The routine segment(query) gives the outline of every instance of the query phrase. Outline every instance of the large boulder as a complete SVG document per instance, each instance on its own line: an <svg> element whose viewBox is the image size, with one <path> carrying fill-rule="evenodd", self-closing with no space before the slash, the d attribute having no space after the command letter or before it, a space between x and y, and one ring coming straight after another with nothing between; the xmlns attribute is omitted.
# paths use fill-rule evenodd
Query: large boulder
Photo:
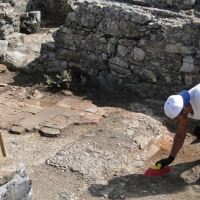
<svg viewBox="0 0 200 200"><path fill-rule="evenodd" d="M3 200L31 200L32 198L32 182L30 178L28 176L25 169L24 165L19 163L16 163L13 159L9 158L1 158L0 161L0 199Z"/></svg>

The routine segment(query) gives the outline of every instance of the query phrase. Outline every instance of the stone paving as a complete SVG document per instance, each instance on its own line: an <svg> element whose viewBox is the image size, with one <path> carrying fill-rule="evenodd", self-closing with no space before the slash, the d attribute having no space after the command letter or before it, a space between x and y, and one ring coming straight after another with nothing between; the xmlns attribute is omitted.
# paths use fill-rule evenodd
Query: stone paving
<svg viewBox="0 0 200 200"><path fill-rule="evenodd" d="M103 108L99 108L90 101L88 100L82 100L82 98L67 97L67 96L61 99L55 105L49 106L41 106L40 98L35 98L33 94L30 98L26 98L24 89L19 87L10 87L10 89L0 95L0 128L9 130L12 133L20 134L26 131L38 131L43 134L47 136L52 136L59 135L62 130L66 129L70 124L75 124L98 123L101 118L109 112L110 108L105 107Z"/></svg>

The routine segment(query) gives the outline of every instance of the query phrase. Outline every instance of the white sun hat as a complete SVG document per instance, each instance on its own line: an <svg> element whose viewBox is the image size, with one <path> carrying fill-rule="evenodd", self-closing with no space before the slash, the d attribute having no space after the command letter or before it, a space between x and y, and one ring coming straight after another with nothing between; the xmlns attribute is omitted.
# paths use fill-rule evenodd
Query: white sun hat
<svg viewBox="0 0 200 200"><path fill-rule="evenodd" d="M188 91L187 90L183 90L183 91L176 95L172 95L169 97L168 98L166 102L165 101L164 109L165 113L169 118L173 119L179 115L183 108L189 104L190 100L190 95Z"/></svg>

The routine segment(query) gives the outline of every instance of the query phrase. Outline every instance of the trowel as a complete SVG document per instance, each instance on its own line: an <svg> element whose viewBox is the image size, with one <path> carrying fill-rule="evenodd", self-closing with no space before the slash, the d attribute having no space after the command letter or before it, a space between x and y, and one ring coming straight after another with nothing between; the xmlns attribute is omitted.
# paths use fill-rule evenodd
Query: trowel
<svg viewBox="0 0 200 200"><path fill-rule="evenodd" d="M0 132L0 143L3 157L8 157L8 155L6 147L3 136L1 130Z"/></svg>

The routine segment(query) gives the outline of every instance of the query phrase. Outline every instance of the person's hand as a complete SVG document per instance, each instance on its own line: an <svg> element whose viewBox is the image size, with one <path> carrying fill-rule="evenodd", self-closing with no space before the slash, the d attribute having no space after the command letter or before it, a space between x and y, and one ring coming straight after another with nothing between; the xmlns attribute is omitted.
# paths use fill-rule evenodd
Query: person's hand
<svg viewBox="0 0 200 200"><path fill-rule="evenodd" d="M175 158L174 157L170 155L168 158L160 160L156 162L156 165L161 164L161 169L162 169L167 166L173 162Z"/></svg>
<svg viewBox="0 0 200 200"><path fill-rule="evenodd" d="M200 126L198 126L194 129L193 133L200 141Z"/></svg>

